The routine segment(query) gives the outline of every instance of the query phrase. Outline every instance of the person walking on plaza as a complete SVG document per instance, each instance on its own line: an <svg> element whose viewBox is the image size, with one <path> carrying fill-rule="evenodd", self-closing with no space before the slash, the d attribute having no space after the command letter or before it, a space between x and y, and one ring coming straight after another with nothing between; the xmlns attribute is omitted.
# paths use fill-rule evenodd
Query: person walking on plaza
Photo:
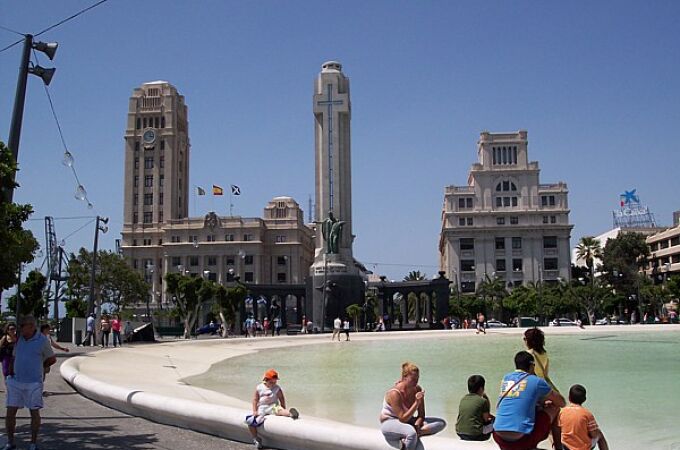
<svg viewBox="0 0 680 450"><path fill-rule="evenodd" d="M57 362L47 338L37 330L35 318L30 315L20 318L20 335L15 345L14 358L7 381L6 414L6 429L8 441L4 450L11 450L16 449L15 441L16 417L18 409L26 407L29 409L31 418L31 443L28 450L38 450L37 441L41 421L40 410L43 406L43 372Z"/></svg>
<svg viewBox="0 0 680 450"><path fill-rule="evenodd" d="M380 415L381 431L388 445L405 450L412 450L423 447L419 443L419 437L436 434L446 428L446 423L443 419L426 416L425 407L424 390L418 385L419 377L419 369L415 364L405 361L402 365L401 379L385 394Z"/></svg>
<svg viewBox="0 0 680 450"><path fill-rule="evenodd" d="M337 340L340 341L340 333L342 325L342 320L338 317L337 316L334 320L333 325L333 330L332 339L330 340L335 340L335 339L337 335Z"/></svg>
<svg viewBox="0 0 680 450"><path fill-rule="evenodd" d="M123 331L124 333L124 337L126 342L130 342L130 340L134 332L134 328L132 326L131 321L127 320Z"/></svg>
<svg viewBox="0 0 680 450"><path fill-rule="evenodd" d="M486 325L485 321L486 321L484 314L480 312L480 313L477 314L476 329L477 327L476 334L478 334L481 332L486 335L485 325Z"/></svg>
<svg viewBox="0 0 680 450"><path fill-rule="evenodd" d="M348 319L345 319L343 322L343 331L346 337L346 341L349 341L350 339L350 323Z"/></svg>
<svg viewBox="0 0 680 450"><path fill-rule="evenodd" d="M307 334L307 320L305 315L303 315L302 318L301 322L301 326L300 333L303 334Z"/></svg>
<svg viewBox="0 0 680 450"><path fill-rule="evenodd" d="M609 450L608 444L593 415L590 411L582 406L586 399L586 390L584 386L577 384L571 387L569 391L569 405L563 408L560 412L558 421L561 428L561 439L564 450L589 450L597 445L600 450Z"/></svg>
<svg viewBox="0 0 680 450"><path fill-rule="evenodd" d="M9 376L10 372L11 363L14 357L14 347L17 339L16 330L16 323L10 322L6 325L4 334L0 340L0 359L2 366L3 380L6 380L7 376Z"/></svg>
<svg viewBox="0 0 680 450"><path fill-rule="evenodd" d="M534 356L525 351L521 351L516 354L514 359L516 370L505 375L502 382L500 395L497 403L493 437L501 450L526 450L536 448L539 443L548 438L552 425L557 419L560 408L565 405L565 400L560 394L551 389L547 382L534 374L535 361ZM562 449L560 445L553 447L558 450Z"/></svg>
<svg viewBox="0 0 680 450"><path fill-rule="evenodd" d="M468 380L468 394L461 399L459 406L459 411L456 424L456 432L461 440L472 441L485 441L489 439L493 430L493 423L494 417L490 412L490 402L485 393L485 380L483 376L479 375L471 375Z"/></svg>
<svg viewBox="0 0 680 450"><path fill-rule="evenodd" d="M109 347L109 338L111 330L111 325L109 317L106 313L102 318L100 324L101 334L102 332L101 345L103 347Z"/></svg>
<svg viewBox="0 0 680 450"><path fill-rule="evenodd" d="M121 323L119 315L114 315L111 321L111 328L113 336L113 347L115 348L117 345L122 347L121 334Z"/></svg>
<svg viewBox="0 0 680 450"><path fill-rule="evenodd" d="M95 322L95 314L93 313L87 317L86 322L86 335L82 343L83 346L96 346Z"/></svg>
<svg viewBox="0 0 680 450"><path fill-rule="evenodd" d="M290 417L295 420L299 418L299 412L294 408L286 409L286 400L282 389L278 384L279 376L277 371L273 369L268 369L263 376L263 382L257 385L252 400L252 415L246 416L246 422L252 437L254 445L260 450L262 447L262 441L257 432L257 428L263 424L266 415L274 415Z"/></svg>

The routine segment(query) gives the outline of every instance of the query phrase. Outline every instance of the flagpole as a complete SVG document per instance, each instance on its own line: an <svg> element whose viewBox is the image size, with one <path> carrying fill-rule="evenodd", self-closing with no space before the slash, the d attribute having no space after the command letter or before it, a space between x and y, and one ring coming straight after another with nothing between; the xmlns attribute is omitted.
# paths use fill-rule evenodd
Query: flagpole
<svg viewBox="0 0 680 450"><path fill-rule="evenodd" d="M194 185L194 190L193 188L194 194L194 198L193 213L194 217L196 216L196 212L197 196L198 186L196 185Z"/></svg>
<svg viewBox="0 0 680 450"><path fill-rule="evenodd" d="M233 217L233 209L232 194L232 190L230 185L229 192L229 213L230 217Z"/></svg>

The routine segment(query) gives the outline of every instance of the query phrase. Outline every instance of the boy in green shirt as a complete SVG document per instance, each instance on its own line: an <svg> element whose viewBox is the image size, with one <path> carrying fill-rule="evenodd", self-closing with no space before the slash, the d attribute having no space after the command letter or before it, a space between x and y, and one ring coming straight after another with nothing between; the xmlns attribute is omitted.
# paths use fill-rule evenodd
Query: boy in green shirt
<svg viewBox="0 0 680 450"><path fill-rule="evenodd" d="M456 424L456 431L461 440L472 441L483 441L488 440L491 435L494 416L490 414L490 402L484 391L485 385L485 379L480 375L472 375L468 380L468 389L469 393L462 398L460 402L458 416Z"/></svg>

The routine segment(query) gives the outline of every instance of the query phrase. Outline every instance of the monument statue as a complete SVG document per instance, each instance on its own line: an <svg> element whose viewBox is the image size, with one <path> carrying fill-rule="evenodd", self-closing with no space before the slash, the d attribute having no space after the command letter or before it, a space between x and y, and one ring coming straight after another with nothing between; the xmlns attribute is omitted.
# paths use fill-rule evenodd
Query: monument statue
<svg viewBox="0 0 680 450"><path fill-rule="evenodd" d="M331 211L328 216L328 218L321 222L322 228L322 235L326 244L326 254L339 254L339 246L342 234L342 230L345 223L344 221L339 221L336 219Z"/></svg>

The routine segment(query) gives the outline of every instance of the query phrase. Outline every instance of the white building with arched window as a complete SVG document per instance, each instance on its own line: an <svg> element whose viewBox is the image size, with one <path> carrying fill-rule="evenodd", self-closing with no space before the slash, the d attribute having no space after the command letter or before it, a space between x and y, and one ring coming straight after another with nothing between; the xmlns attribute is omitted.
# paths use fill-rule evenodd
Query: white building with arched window
<svg viewBox="0 0 680 450"><path fill-rule="evenodd" d="M510 287L533 281L553 282L570 279L570 234L573 227L569 222L568 191L566 183L539 184L539 163L528 159L527 131L521 130L513 133L481 132L477 150L479 161L471 166L467 186L446 186L442 217L442 226L439 245L440 267L453 282L460 285L462 292L474 292L485 276L503 278Z"/></svg>

